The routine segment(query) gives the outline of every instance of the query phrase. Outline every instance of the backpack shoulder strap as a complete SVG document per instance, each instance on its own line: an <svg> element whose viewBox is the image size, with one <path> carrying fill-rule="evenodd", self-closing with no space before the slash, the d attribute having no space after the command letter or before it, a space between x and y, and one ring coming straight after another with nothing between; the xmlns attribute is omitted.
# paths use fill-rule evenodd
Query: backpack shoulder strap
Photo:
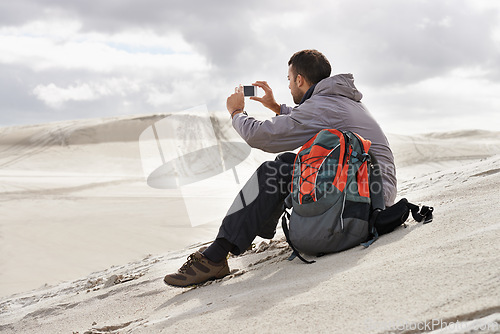
<svg viewBox="0 0 500 334"><path fill-rule="evenodd" d="M369 160L368 162L370 166L369 171L370 197L371 205L368 232L369 230L369 237L367 241L361 244L365 248L370 246L374 242L378 239L379 235L375 227L375 223L380 212L385 209L385 202L383 196L383 186L380 168L379 164L374 156L370 150L369 153Z"/></svg>
<svg viewBox="0 0 500 334"><path fill-rule="evenodd" d="M373 211L377 210L385 210L385 203L383 195L383 186L381 174L380 166L377 160L370 150L369 155L370 158L369 163L371 168L370 169L369 177L370 183L370 192L371 206Z"/></svg>
<svg viewBox="0 0 500 334"><path fill-rule="evenodd" d="M310 264L317 262L313 260L311 261L304 259L293 245L289 237L289 232L287 223L287 219L289 221L290 217L290 213L284 207L284 212L282 218L282 228L285 235L287 241L291 248L292 248L293 252L289 258L287 259L290 261L297 257L305 263Z"/></svg>

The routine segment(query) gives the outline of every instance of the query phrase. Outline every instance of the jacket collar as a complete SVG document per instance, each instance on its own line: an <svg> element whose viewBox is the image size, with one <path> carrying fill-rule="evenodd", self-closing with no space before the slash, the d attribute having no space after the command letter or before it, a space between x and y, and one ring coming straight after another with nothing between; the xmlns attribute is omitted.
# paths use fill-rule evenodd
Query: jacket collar
<svg viewBox="0 0 500 334"><path fill-rule="evenodd" d="M303 103L313 95L314 87L315 89L316 85L315 83L314 85L312 85L304 95L300 103L299 104L299 105Z"/></svg>

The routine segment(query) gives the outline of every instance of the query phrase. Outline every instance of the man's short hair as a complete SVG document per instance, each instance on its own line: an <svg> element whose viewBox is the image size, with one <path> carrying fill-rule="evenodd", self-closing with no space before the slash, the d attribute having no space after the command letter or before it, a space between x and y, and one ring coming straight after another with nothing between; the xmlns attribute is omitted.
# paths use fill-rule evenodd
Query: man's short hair
<svg viewBox="0 0 500 334"><path fill-rule="evenodd" d="M292 65L292 69L295 76L293 79L295 81L297 75L299 74L305 78L310 84L315 84L325 78L329 77L331 73L331 66L327 58L320 52L316 50L312 49L313 50L304 50L296 52L289 60L288 65Z"/></svg>

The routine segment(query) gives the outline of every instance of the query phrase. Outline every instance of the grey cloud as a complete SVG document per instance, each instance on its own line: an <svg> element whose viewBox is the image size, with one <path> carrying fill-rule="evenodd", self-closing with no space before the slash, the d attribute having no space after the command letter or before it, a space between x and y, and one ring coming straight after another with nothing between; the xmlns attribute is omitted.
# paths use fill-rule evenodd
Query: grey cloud
<svg viewBox="0 0 500 334"><path fill-rule="evenodd" d="M431 75L437 71L446 71L457 66L465 66L478 63L488 64L494 55L498 55L491 37L492 27L498 23L498 11L475 11L464 1L400 1L394 0L376 1L343 1L306 3L297 1L278 2L256 1L245 3L232 1L190 2L148 0L139 2L132 0L111 0L99 3L88 1L34 0L20 0L10 4L4 3L0 11L3 23L22 23L47 14L63 17L74 17L82 22L84 31L116 32L134 28L150 28L162 34L174 31L179 32L217 67L239 69L250 58L272 58L279 50L289 55L291 48L306 44L317 45L319 50L331 50L333 55L344 53L358 61L370 74L371 81L386 76L385 71L392 68L403 83ZM291 12L311 13L311 18L301 27L295 30L292 21L289 29L281 29L277 26L259 36L249 28L253 22L263 17L272 17L275 22L283 22L283 15ZM448 19L449 27L443 26Z"/></svg>
<svg viewBox="0 0 500 334"><path fill-rule="evenodd" d="M0 125L6 125L20 123L30 123L35 120L39 120L37 113L41 114L48 111L48 108L31 93L32 89L36 84L38 80L35 73L25 67L8 65L8 66L0 64L0 90Z"/></svg>
<svg viewBox="0 0 500 334"><path fill-rule="evenodd" d="M123 93L118 91L103 95L94 100L76 101L72 100L64 102L59 108L52 108L34 94L35 87L39 85L46 86L52 84L62 89L81 84L104 84L110 79L119 79L125 74L116 72L115 73L97 74L93 71L52 69L37 72L20 65L0 65L0 126L19 124L29 124L55 121L64 119L97 118L129 114L145 114L178 111L198 105L207 104L210 110L218 110L222 109L220 94L209 96L203 95L205 88L210 86L209 80L202 77L199 81L193 82L191 78L169 78L167 73L160 73L155 77L145 78L133 73L127 77L131 80L137 80L138 90L127 90L125 86ZM150 94L154 90L162 94L173 94L173 99L159 105L155 105L149 101ZM179 89L180 85L189 86L192 94L189 98L179 98Z"/></svg>
<svg viewBox="0 0 500 334"><path fill-rule="evenodd" d="M434 1L424 2L391 0L372 2L344 1L338 6L332 5L332 10L323 12L314 19L322 23L323 30L328 30L337 47L337 52L349 54L356 61L370 83L378 85L411 83L430 77L438 76L458 67L476 66L487 66L499 54L492 37L492 30L498 23L498 11L474 11L465 1Z"/></svg>
<svg viewBox="0 0 500 334"><path fill-rule="evenodd" d="M158 34L167 34L174 31L182 34L185 39L209 59L213 65L223 68L234 67L238 69L245 59L256 56L255 51L261 50L268 36L256 35L250 28L252 22L266 16L275 16L278 21L281 14L291 11L297 10L298 1L287 1L286 6L282 3L276 3L259 0L248 3L232 1L190 2L151 0L142 1L126 0L111 0L97 3L90 1L32 0L21 0L12 5L4 4L0 15L7 24L23 24L35 19L43 17L49 8L52 16L63 18L75 18L83 23L82 31L96 31L108 33L114 33L125 30L137 28L147 28L155 30ZM266 55L272 55L271 50Z"/></svg>
<svg viewBox="0 0 500 334"><path fill-rule="evenodd" d="M21 0L13 2L9 1L4 1L0 2L0 22L2 26L9 26L20 25L34 20L40 17L40 14L43 9L43 3L29 0Z"/></svg>
<svg viewBox="0 0 500 334"><path fill-rule="evenodd" d="M0 88L5 87L0 94L2 99L0 125L12 119L4 110L12 110L34 118L33 110L43 117L38 121L62 118L101 117L114 114L159 112L177 110L203 103L209 104L209 110L224 109L225 96L238 82L264 79L283 86L281 92L286 92L286 63L293 52L305 48L315 48L325 53L332 61L334 72L349 71L354 73L361 91L365 87L406 86L429 78L442 76L457 68L479 67L484 70L483 77L496 82L500 79L500 55L492 36L494 27L498 28L499 14L497 10L481 11L472 10L466 1L402 1L396 0L364 1L256 1L243 3L234 1L189 2L150 0L143 1L123 0L112 0L96 3L92 1L34 0L19 0L0 4L0 21L2 25L17 25L44 18L73 18L81 22L83 31L91 32L114 33L141 28L151 29L161 35L177 32L212 64L212 68L205 76L165 73L161 73L141 78L149 80L138 92L132 92L125 96L107 96L95 101L68 102L63 110L51 110L31 94L35 85L53 83L63 88L78 81L98 81L114 76L127 75L134 80L133 73L109 73L105 75L71 70L33 72L18 66L6 72L1 67ZM450 115L451 104L445 104L434 96L420 96L414 100L410 100L411 92L406 91L389 105L380 99L374 101L374 107L385 105L393 117L399 117L398 106L402 109L411 101L427 110L445 108L444 114ZM178 99L169 104L156 107L147 102L147 85L166 92L176 92L176 83L184 83L193 86L193 96L188 99ZM268 27L257 32L250 27L261 19L267 19ZM297 22L286 14L303 14L303 21ZM210 93L203 95L204 87L210 87ZM434 99L428 107L422 102ZM16 72L21 80L14 84Z"/></svg>

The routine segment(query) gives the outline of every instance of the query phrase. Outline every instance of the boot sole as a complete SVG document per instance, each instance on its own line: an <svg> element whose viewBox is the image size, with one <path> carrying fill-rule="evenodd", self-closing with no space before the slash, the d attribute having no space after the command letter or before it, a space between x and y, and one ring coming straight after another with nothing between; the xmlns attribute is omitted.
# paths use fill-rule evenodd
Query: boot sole
<svg viewBox="0 0 500 334"><path fill-rule="evenodd" d="M221 279L229 275L229 273L221 277L213 277L208 279L204 281L199 283L195 283L188 285L179 285L168 283L163 280L164 284L168 286L177 287L193 287L204 284L205 283L216 280Z"/></svg>

